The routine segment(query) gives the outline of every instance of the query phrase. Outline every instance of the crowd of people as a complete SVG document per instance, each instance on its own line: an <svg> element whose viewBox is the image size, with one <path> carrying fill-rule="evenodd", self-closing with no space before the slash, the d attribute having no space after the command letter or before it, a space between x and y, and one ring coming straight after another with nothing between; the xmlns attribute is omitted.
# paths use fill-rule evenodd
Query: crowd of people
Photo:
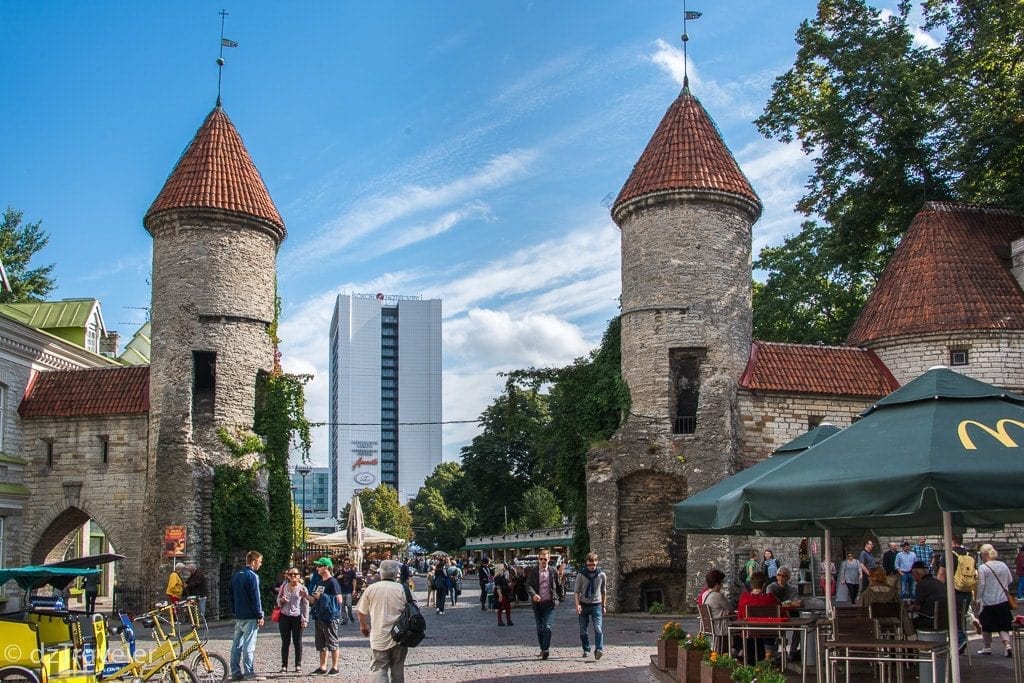
<svg viewBox="0 0 1024 683"><path fill-rule="evenodd" d="M945 628L947 609L947 581L953 581L959 625L960 651L967 649L967 639L963 627L969 625L983 637L979 655L991 655L993 641L998 635L1006 657L1012 657L1011 631L1014 618L1009 599L1024 597L1024 545L1018 549L1013 570L999 558L999 551L990 543L981 544L973 554L964 546L960 537L954 537L952 549L953 568L947 573L943 552L932 547L925 537L919 537L916 544L892 542L879 559L874 556L874 541L868 539L859 552L849 551L837 570L833 562L821 562L821 573L831 573L833 589L837 580L842 586L838 600L860 606L867 612L871 604L890 603L899 605L898 627L904 636L913 638L918 629L935 630ZM749 608L779 606L782 610L802 607L804 603L792 579L792 572L769 548L760 553L752 551L740 574L744 589L734 604L721 593L726 577L719 569L713 569L706 576L706 586L697 598L698 605L706 605L711 619L711 634L722 648L729 620L747 618ZM743 642L735 654L739 657L747 647L747 657L770 658L775 656L776 641L774 637L752 637ZM795 631L788 654L791 661L799 659L799 633Z"/></svg>
<svg viewBox="0 0 1024 683"><path fill-rule="evenodd" d="M427 606L433 601L437 614L444 614L447 603L457 604L466 578L463 562L446 558L428 562L419 557L412 565L388 558L360 573L347 559L336 565L331 557L321 557L313 562L313 570L307 577L299 567L287 567L274 589L274 614L281 640L281 674L303 672L303 634L312 621L318 663L308 676L337 676L341 674L340 648L341 626L358 619L360 633L370 641L370 674L375 681L402 681L408 648L393 640L392 629L402 615L407 603L406 587L413 589L412 576L418 571L427 575ZM480 589L479 600L482 612L495 611L499 626L512 626L512 608L520 603L529 604L533 612L539 649L536 656L548 659L555 611L571 589L579 624L582 655L586 659L592 651L590 635L593 631L593 658L601 659L604 649L603 618L607 604L606 579L595 554L590 553L571 586L563 564L553 568L549 551L542 550L533 569L483 559L475 570ZM262 566L262 555L254 550L247 555L245 566L235 572L231 580L231 606L235 617L230 659L231 680L261 680L254 669L257 634L266 621L258 572ZM176 567L168 582L168 595L179 592L178 582L188 579Z"/></svg>

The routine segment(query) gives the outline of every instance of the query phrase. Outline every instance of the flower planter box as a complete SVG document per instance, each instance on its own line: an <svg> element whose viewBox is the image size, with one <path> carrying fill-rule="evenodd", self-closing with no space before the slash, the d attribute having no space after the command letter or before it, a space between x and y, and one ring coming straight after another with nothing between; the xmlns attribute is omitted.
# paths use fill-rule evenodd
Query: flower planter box
<svg viewBox="0 0 1024 683"><path fill-rule="evenodd" d="M701 679L701 663L706 650L689 650L681 647L678 654L678 662L676 670L677 678L680 683L700 683Z"/></svg>
<svg viewBox="0 0 1024 683"><path fill-rule="evenodd" d="M730 679L732 674L732 669L723 667L712 667L707 661L701 661L700 683L730 683Z"/></svg>
<svg viewBox="0 0 1024 683"><path fill-rule="evenodd" d="M660 669L676 670L678 664L679 640L671 640L657 639L657 664Z"/></svg>

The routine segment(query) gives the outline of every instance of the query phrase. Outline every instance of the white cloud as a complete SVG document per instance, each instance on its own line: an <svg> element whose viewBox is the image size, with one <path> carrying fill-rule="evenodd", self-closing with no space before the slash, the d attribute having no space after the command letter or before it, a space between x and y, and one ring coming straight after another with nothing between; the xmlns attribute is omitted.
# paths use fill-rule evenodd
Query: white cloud
<svg viewBox="0 0 1024 683"><path fill-rule="evenodd" d="M534 366L542 367L564 364L586 353L590 348L578 327L554 315L528 313L517 318L505 311L478 308L469 310L465 316L445 322L443 333L443 343L446 352L463 367L473 369L503 366L515 368Z"/></svg>
<svg viewBox="0 0 1024 683"><path fill-rule="evenodd" d="M489 206L482 201L474 201L454 210L446 212L429 223L399 228L396 232L375 255L386 253L435 237L448 231L464 221L477 219L489 221L493 219Z"/></svg>
<svg viewBox="0 0 1024 683"><path fill-rule="evenodd" d="M538 155L538 150L518 149L494 157L472 173L452 180L445 184L436 186L409 185L389 195L365 198L355 203L360 207L346 212L314 232L319 236L296 246L282 259L282 269L297 270L301 264L330 257L352 244L394 221L424 211L445 207L472 199L481 193L506 185L523 177Z"/></svg>

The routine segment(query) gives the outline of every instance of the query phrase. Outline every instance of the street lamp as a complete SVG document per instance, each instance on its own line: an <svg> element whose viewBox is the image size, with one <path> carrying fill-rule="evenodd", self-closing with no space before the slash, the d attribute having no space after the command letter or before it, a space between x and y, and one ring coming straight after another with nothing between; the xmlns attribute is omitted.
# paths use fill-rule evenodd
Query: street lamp
<svg viewBox="0 0 1024 683"><path fill-rule="evenodd" d="M295 471L302 477L302 495L300 508L303 524L303 532L305 536L306 522L305 518L307 501L306 498L306 478L310 473L312 469L309 465L300 465L295 467Z"/></svg>

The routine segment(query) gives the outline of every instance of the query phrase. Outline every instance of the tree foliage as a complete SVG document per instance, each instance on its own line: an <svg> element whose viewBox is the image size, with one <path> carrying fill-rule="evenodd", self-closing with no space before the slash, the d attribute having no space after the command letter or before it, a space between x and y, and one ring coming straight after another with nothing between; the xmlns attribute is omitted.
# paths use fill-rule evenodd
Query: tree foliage
<svg viewBox="0 0 1024 683"><path fill-rule="evenodd" d="M440 464L426 480L414 500L410 502L410 510L417 544L428 549L441 549L453 553L464 546L466 537L475 526L476 510L465 484L465 476L460 464L450 462Z"/></svg>
<svg viewBox="0 0 1024 683"><path fill-rule="evenodd" d="M796 209L813 219L804 223L800 234L763 253L754 266L768 271L767 281L756 289L755 334L758 338L800 342L841 342L898 241L924 201L946 199L1001 204L1023 209L1022 174L1024 167L1024 118L1020 105L1024 74L1023 5L999 0L927 0L924 5L926 27L946 37L937 49L917 44L909 18L913 3L903 0L887 15L862 0L820 0L816 16L802 23L796 34L798 53L793 67L777 79L757 126L765 136L788 142L796 140L813 159L813 172Z"/></svg>
<svg viewBox="0 0 1024 683"><path fill-rule="evenodd" d="M397 490L389 485L382 484L374 488L367 488L360 491L359 496L365 526L380 531L408 540L412 537L412 520L408 507L401 505Z"/></svg>
<svg viewBox="0 0 1024 683"><path fill-rule="evenodd" d="M543 485L535 484L524 493L520 507L522 513L513 526L517 529L533 529L554 527L562 523L562 511L554 494Z"/></svg>
<svg viewBox="0 0 1024 683"><path fill-rule="evenodd" d="M51 276L54 264L29 269L30 262L35 254L45 247L50 237L42 230L41 221L22 224L23 213L8 206L3 215L3 219L0 225L0 256L7 274L12 291L0 290L0 303L13 303L43 300L55 287L55 282Z"/></svg>

